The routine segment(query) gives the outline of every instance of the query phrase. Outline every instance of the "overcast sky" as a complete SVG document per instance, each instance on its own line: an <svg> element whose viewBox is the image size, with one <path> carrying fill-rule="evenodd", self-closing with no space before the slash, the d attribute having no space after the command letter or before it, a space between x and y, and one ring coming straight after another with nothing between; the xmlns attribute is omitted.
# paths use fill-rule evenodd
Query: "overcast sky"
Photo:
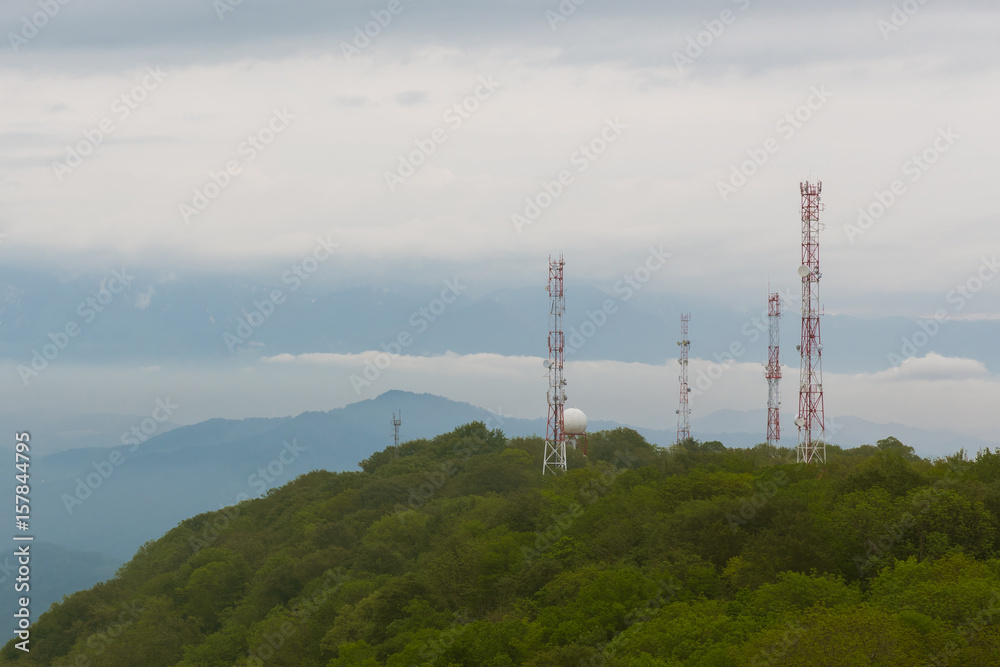
<svg viewBox="0 0 1000 667"><path fill-rule="evenodd" d="M822 299L828 313L927 316L944 307L951 317L1000 318L1000 283L990 262L998 247L1000 113L1000 9L997 0L811 3L755 0L704 2L513 1L484 3L425 0L278 3L264 0L183 0L150 4L102 0L11 0L0 6L4 43L0 45L0 258L6 266L105 271L119 261L170 272L201 270L265 274L275 263L303 257L330 229L356 284L437 283L453 271L482 286L519 286L543 281L547 254L565 252L568 277L608 289L660 247L672 257L651 288L756 312L768 282L794 285L800 259L799 182L823 180ZM983 394L996 397L996 377L964 360L922 361L963 386L949 393L973 407ZM927 423L931 391L911 377L891 418ZM960 311L948 303L949 293L977 277L987 278ZM974 411L978 434L998 425L993 417ZM875 419L880 411L859 398L855 414ZM640 422L659 427L663 417L649 415ZM719 398L720 407L747 407Z"/></svg>

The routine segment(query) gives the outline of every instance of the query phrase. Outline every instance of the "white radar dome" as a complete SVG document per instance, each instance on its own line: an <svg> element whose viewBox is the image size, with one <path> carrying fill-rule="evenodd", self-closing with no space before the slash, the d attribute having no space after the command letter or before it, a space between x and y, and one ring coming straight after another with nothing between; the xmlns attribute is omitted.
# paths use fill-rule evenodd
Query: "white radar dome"
<svg viewBox="0 0 1000 667"><path fill-rule="evenodd" d="M581 435L586 432L587 424L587 417L581 410L574 408L568 408L564 410L564 429L566 434L571 435Z"/></svg>

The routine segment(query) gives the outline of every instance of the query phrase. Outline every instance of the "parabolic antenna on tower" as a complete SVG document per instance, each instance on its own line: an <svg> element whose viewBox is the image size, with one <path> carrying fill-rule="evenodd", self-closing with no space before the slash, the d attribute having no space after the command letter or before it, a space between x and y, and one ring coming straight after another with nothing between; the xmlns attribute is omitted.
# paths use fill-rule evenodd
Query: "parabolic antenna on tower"
<svg viewBox="0 0 1000 667"><path fill-rule="evenodd" d="M586 432L587 424L587 417L581 410L574 408L568 408L564 410L564 432L568 435L581 435Z"/></svg>

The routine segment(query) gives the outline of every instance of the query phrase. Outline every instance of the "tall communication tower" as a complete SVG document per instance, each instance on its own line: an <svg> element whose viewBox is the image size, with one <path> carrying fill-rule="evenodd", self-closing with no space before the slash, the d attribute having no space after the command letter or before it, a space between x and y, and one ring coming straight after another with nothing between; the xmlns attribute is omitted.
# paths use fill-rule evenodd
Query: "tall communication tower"
<svg viewBox="0 0 1000 667"><path fill-rule="evenodd" d="M781 376L781 368L779 358L780 295L777 291L769 294L768 306L769 324L769 343L768 360L765 370L765 376L768 382L768 410L767 441L768 445L776 445L780 439L780 419L779 410L780 406L779 387Z"/></svg>
<svg viewBox="0 0 1000 667"><path fill-rule="evenodd" d="M822 376L822 344L820 332L820 314L818 287L821 276L819 261L819 236L822 226L819 222L819 213L823 209L820 199L822 183L800 183L802 232L802 263L798 270L802 283L802 309L800 355L800 377L799 406L796 422L799 433L797 462L810 463L814 460L825 464L825 421Z"/></svg>
<svg viewBox="0 0 1000 667"><path fill-rule="evenodd" d="M690 390L688 384L688 370L690 342L688 338L690 314L681 314L681 340L677 342L681 349L679 363L681 367L680 382L679 409L677 411L678 416L677 439L678 444L690 438L690 415L689 398Z"/></svg>
<svg viewBox="0 0 1000 667"><path fill-rule="evenodd" d="M392 420L394 431L394 447L398 449L400 442L401 413L401 411L398 416L394 411Z"/></svg>
<svg viewBox="0 0 1000 667"><path fill-rule="evenodd" d="M557 260L549 259L549 281L547 289L550 297L550 329L548 338L549 356L545 363L549 371L548 410L548 420L544 450L543 473L550 472L554 473L567 470L566 439L564 427L565 381L563 377L563 369L565 357L563 327L562 322L565 311L564 280L564 260L561 254Z"/></svg>

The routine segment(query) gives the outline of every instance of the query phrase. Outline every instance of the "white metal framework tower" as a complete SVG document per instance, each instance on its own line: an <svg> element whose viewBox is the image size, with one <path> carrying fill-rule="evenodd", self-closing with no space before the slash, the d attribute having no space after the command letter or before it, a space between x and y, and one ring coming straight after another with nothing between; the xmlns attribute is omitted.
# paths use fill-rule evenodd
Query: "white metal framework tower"
<svg viewBox="0 0 1000 667"><path fill-rule="evenodd" d="M557 260L549 259L549 281L547 289L550 297L550 329L548 338L549 356L545 364L549 370L548 411L548 421L544 449L543 474L547 472L556 473L567 470L566 438L564 429L565 381L563 374L565 355L563 326L562 322L565 311L564 283L563 278L564 260L561 254Z"/></svg>
<svg viewBox="0 0 1000 667"><path fill-rule="evenodd" d="M680 385L677 434L677 443L690 439L690 414L689 399L690 389L688 385L688 370L690 342L688 337L689 329L690 314L682 314L681 319L681 340L677 342L681 349L679 361L681 368L681 373L679 377Z"/></svg>
<svg viewBox="0 0 1000 667"><path fill-rule="evenodd" d="M396 413L393 414L393 422L392 420L394 431L394 447L398 449L400 442L401 413L400 411L398 417Z"/></svg>
<svg viewBox="0 0 1000 667"><path fill-rule="evenodd" d="M781 377L781 369L779 355L780 294L775 292L769 294L768 306L769 324L769 343L768 360L765 370L765 376L768 382L768 408L767 441L768 445L776 445L780 439L780 406L779 385Z"/></svg>
<svg viewBox="0 0 1000 667"><path fill-rule="evenodd" d="M819 282L821 277L819 258L819 236L822 226L819 222L819 214L823 207L820 201L822 183L811 184L807 182L800 184L802 208L802 263L798 270L802 283L802 310L800 354L800 376L799 407L796 422L799 433L797 461L807 463L815 461L825 464L825 421L822 374L822 342L820 332Z"/></svg>

